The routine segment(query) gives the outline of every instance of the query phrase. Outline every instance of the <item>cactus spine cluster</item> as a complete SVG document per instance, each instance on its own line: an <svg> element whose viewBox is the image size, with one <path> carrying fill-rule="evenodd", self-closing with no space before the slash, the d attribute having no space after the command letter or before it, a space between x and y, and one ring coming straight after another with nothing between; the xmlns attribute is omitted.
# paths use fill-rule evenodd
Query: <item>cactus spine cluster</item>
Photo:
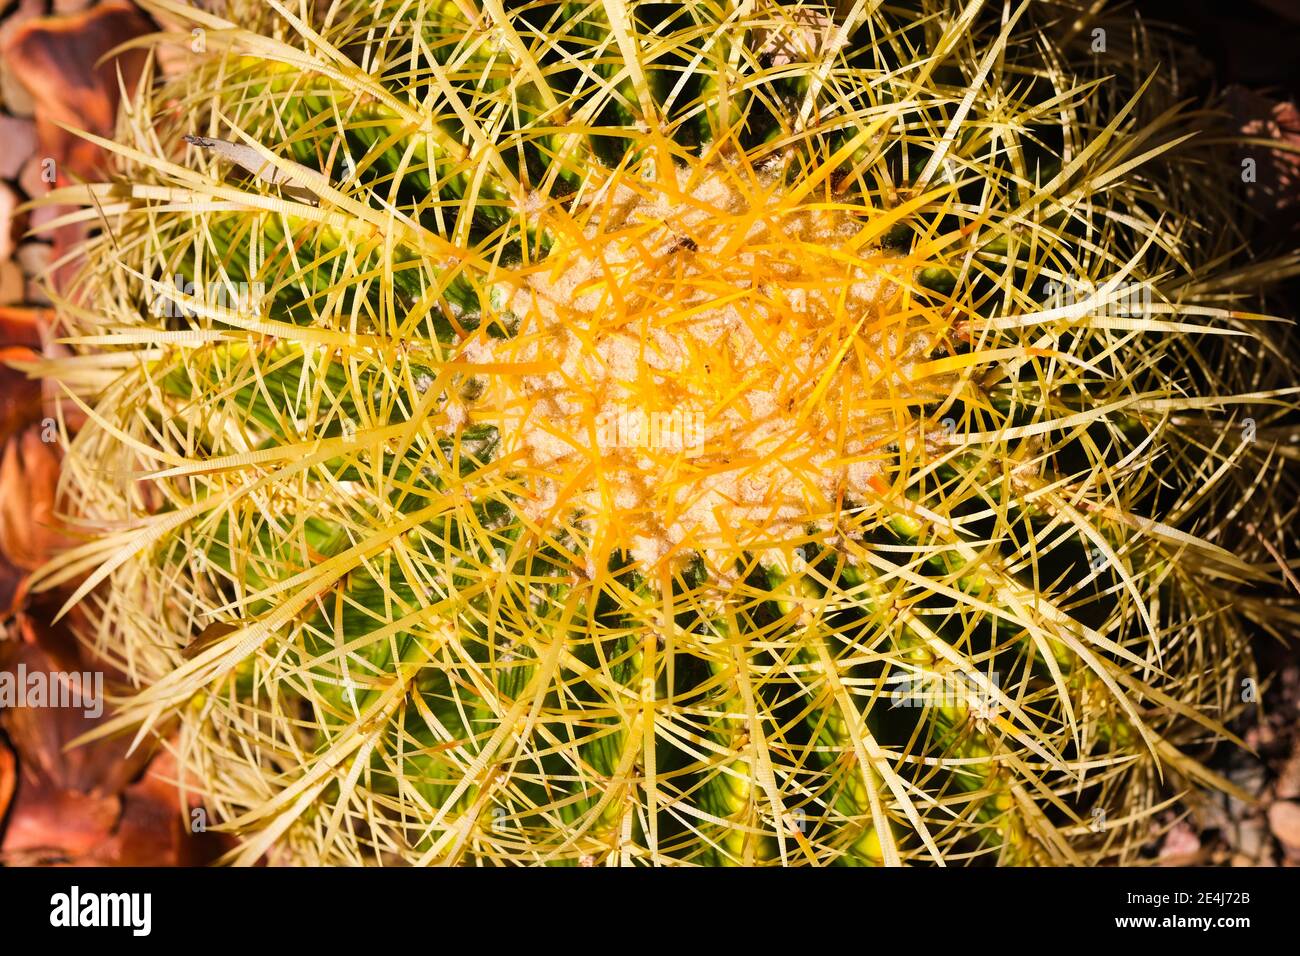
<svg viewBox="0 0 1300 956"><path fill-rule="evenodd" d="M62 193L103 226L60 313L75 355L48 368L88 416L68 449L64 499L90 536L44 573L87 607L91 641L134 685L106 730L162 734L240 846L233 858L360 864L1074 864L1132 860L1191 788L1232 786L1203 765L1253 680L1249 636L1293 620L1270 550L1293 500L1291 375L1277 329L1253 302L1296 261L1252 262L1228 164L1192 133L1206 117L1179 105L1179 52L1137 19L1080 2L716 2L372 0L233 2L217 13L158 3L203 50L178 77L145 84L121 120L112 181Z"/></svg>

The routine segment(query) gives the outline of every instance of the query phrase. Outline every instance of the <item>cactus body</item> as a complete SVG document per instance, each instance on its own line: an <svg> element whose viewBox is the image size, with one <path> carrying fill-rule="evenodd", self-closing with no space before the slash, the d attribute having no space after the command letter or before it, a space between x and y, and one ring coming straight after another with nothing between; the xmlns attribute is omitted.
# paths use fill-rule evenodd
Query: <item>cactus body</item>
<svg viewBox="0 0 1300 956"><path fill-rule="evenodd" d="M1291 268L1233 266L1243 238L1210 151L1197 152L1173 81L1140 73L1156 40L1134 21L1107 21L1109 53L1091 51L1085 5L663 3L418 1L309 3L310 21L253 2L189 15L208 40L192 71L143 93L119 136L120 176L93 193L105 226L63 317L79 354L51 369L93 411L67 458L67 500L96 536L47 570L47 585L75 581L97 624L91 638L137 685L111 729L176 726L175 748L241 846L236 856L344 863L709 864L1086 863L1128 859L1188 786L1230 786L1198 762L1240 707L1250 628L1287 621L1265 553L1293 453L1276 451L1293 415L1274 331L1242 301Z"/></svg>

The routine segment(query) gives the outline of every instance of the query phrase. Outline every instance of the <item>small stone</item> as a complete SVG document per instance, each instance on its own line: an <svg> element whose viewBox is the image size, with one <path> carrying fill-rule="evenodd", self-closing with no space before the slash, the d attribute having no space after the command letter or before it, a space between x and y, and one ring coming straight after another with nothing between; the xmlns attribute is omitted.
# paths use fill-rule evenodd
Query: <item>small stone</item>
<svg viewBox="0 0 1300 956"><path fill-rule="evenodd" d="M48 243L40 242L25 242L18 248L17 259L25 274L30 278L39 278L51 260L52 248Z"/></svg>
<svg viewBox="0 0 1300 956"><path fill-rule="evenodd" d="M0 264L0 306L20 304L24 300L26 282L21 269L13 260L2 260Z"/></svg>
<svg viewBox="0 0 1300 956"><path fill-rule="evenodd" d="M1236 827L1235 840L1230 841L1236 851L1256 861L1262 860L1268 853L1271 843L1268 838L1268 830L1263 820L1257 816L1251 816L1240 819Z"/></svg>
<svg viewBox="0 0 1300 956"><path fill-rule="evenodd" d="M20 231L17 227L16 209L19 204L18 198L14 191L6 184L0 182L0 260L8 260L13 253L14 248L15 234Z"/></svg>
<svg viewBox="0 0 1300 956"><path fill-rule="evenodd" d="M19 247L16 258L27 280L27 301L36 304L50 304L50 300L45 290L45 284L48 280L45 274L52 257L52 248L49 244L41 242L28 242Z"/></svg>
<svg viewBox="0 0 1300 956"><path fill-rule="evenodd" d="M1278 799L1287 800L1295 800L1300 799L1300 739L1293 746L1291 754L1279 772L1277 781L1275 785L1275 795Z"/></svg>
<svg viewBox="0 0 1300 956"><path fill-rule="evenodd" d="M37 148L37 136L34 122L29 119L5 115L0 115L0 179L16 179L23 165Z"/></svg>
<svg viewBox="0 0 1300 956"><path fill-rule="evenodd" d="M0 101L9 112L15 116L22 118L31 118L34 114L34 102L24 86L12 73L5 63L4 58L0 56Z"/></svg>
<svg viewBox="0 0 1300 956"><path fill-rule="evenodd" d="M1269 808L1268 817L1272 833L1287 850L1293 852L1300 850L1300 803L1288 801L1277 801Z"/></svg>
<svg viewBox="0 0 1300 956"><path fill-rule="evenodd" d="M1159 854L1159 859L1165 863L1171 863L1195 856L1201 850L1201 844L1197 835L1187 823L1181 821L1171 829L1166 836Z"/></svg>
<svg viewBox="0 0 1300 956"><path fill-rule="evenodd" d="M1264 789L1266 784L1266 768L1259 760L1247 759L1233 762L1227 770L1226 775L1230 781L1249 794L1259 795ZM1227 813L1233 819L1243 819L1252 812L1251 806L1233 796L1227 796Z"/></svg>

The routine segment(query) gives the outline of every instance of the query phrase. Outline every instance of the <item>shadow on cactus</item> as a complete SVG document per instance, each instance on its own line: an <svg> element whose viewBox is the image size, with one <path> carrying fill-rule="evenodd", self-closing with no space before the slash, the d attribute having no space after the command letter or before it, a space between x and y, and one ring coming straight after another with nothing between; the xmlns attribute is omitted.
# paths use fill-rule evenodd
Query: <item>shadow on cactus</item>
<svg viewBox="0 0 1300 956"><path fill-rule="evenodd" d="M1206 114L1178 106L1185 55L1130 14L1088 16L1085 3L683 3L341 2L308 4L310 23L276 4L234 2L224 14L192 10L171 42L199 52L178 78L146 84L120 125L113 181L57 193L103 227L60 314L76 354L47 366L90 417L71 443L62 490L88 541L45 569L44 585L72 584L96 626L86 637L135 683L103 733L165 730L221 824L242 837L234 862L558 864L1083 864L1132 861L1191 794L1233 786L1204 765L1255 687L1249 637L1295 626L1282 552L1296 498L1294 377L1282 324L1261 314L1267 285L1300 272L1295 255L1263 263L1248 255L1249 223L1231 198L1239 161Z"/></svg>

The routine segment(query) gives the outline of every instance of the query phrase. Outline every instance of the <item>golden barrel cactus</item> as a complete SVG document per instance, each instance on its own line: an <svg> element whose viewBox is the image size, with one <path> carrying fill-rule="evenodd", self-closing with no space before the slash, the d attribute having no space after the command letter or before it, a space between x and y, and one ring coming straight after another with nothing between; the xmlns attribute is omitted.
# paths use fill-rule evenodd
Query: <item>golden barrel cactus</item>
<svg viewBox="0 0 1300 956"><path fill-rule="evenodd" d="M111 180L58 193L100 226L60 314L73 355L46 367L88 418L70 442L62 493L86 540L45 569L43 585L72 587L94 625L85 637L133 683L103 732L164 733L220 824L240 838L233 859L355 864L1079 864L1131 861L1187 790L1232 786L1203 764L1255 687L1249 637L1296 621L1294 604L1279 603L1279 540L1295 495L1293 374L1281 325L1261 313L1267 284L1296 272L1296 258L1252 259L1235 154L1182 99L1191 61L1140 20L1076 0L852 2L553 0L235 0L216 12L157 0L185 69L149 80L123 111Z"/></svg>

